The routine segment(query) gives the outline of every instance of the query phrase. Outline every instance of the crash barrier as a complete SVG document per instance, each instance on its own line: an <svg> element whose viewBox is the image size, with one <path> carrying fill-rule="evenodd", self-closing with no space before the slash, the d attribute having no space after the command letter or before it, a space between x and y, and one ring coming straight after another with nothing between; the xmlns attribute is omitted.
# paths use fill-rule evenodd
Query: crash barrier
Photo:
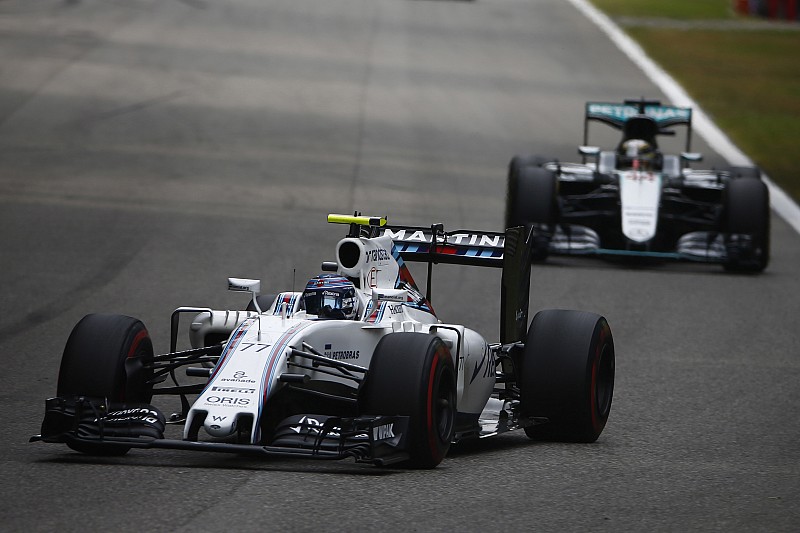
<svg viewBox="0 0 800 533"><path fill-rule="evenodd" d="M745 15L752 15L784 20L795 21L800 20L800 11L798 4L800 4L800 0L734 0L736 12Z"/></svg>

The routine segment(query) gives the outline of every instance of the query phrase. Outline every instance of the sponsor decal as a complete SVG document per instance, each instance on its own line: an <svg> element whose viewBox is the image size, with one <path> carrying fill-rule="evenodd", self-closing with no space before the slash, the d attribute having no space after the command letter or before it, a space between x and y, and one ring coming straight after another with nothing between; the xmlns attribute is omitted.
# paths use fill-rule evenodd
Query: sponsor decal
<svg viewBox="0 0 800 533"><path fill-rule="evenodd" d="M373 428L373 439L377 441L378 440L383 440L390 439L395 437L393 430L393 423L383 425Z"/></svg>
<svg viewBox="0 0 800 533"><path fill-rule="evenodd" d="M303 416L300 420L298 425L290 427L291 430L299 434L303 433L315 435L322 433L320 429L323 425L319 420L305 416ZM335 437L339 437L340 435L341 428L337 427L333 427L330 432L327 433L327 436Z"/></svg>
<svg viewBox="0 0 800 533"><path fill-rule="evenodd" d="M371 267L367 275L367 285L371 288L376 288L378 285L377 281L378 277L378 273L380 270L375 267Z"/></svg>
<svg viewBox="0 0 800 533"><path fill-rule="evenodd" d="M232 407L241 406L246 406L250 404L250 399L246 398L242 398L211 395L213 396L207 396L204 401L208 406L208 404L218 406Z"/></svg>
<svg viewBox="0 0 800 533"><path fill-rule="evenodd" d="M403 312L403 307L405 307L401 304L390 304L387 306L391 314L402 314Z"/></svg>
<svg viewBox="0 0 800 533"><path fill-rule="evenodd" d="M325 349L323 353L324 356L330 359L336 360L357 359L360 357L360 350L344 349L346 350L335 350L332 348L332 344L325 344Z"/></svg>
<svg viewBox="0 0 800 533"><path fill-rule="evenodd" d="M495 362L494 353L492 350L488 350L485 345L480 364L476 361L470 383L472 383L479 375L483 378L489 378L493 373L496 365Z"/></svg>
<svg viewBox="0 0 800 533"><path fill-rule="evenodd" d="M233 393L246 394L251 394L255 392L255 388L226 387L215 386L211 388L213 392Z"/></svg>
<svg viewBox="0 0 800 533"><path fill-rule="evenodd" d="M643 172L635 170L624 174L625 179L632 182L653 182L656 177L654 173L648 172ZM634 160L634 167L638 166L638 160Z"/></svg>
<svg viewBox="0 0 800 533"><path fill-rule="evenodd" d="M147 415L151 415L155 412L146 408L129 408L110 412L107 416L117 416L121 417L128 416Z"/></svg>
<svg viewBox="0 0 800 533"><path fill-rule="evenodd" d="M299 421L298 425L288 428L298 434L317 435L322 433L321 428L323 427L323 423L316 419L304 415ZM341 437L341 427L334 426L324 435L327 437L337 438ZM368 438L367 434L359 433L361 434L349 435L348 438L363 439Z"/></svg>
<svg viewBox="0 0 800 533"><path fill-rule="evenodd" d="M254 380L249 378L244 371L236 371L232 378L222 378L217 381L224 382L247 383L251 383L255 384L257 382Z"/></svg>
<svg viewBox="0 0 800 533"><path fill-rule="evenodd" d="M626 222L632 225L653 225L655 220L656 213L652 210L635 211L633 210L625 210L624 214Z"/></svg>
<svg viewBox="0 0 800 533"><path fill-rule="evenodd" d="M156 412L146 408L131 408L117 411L113 411L102 417L94 419L95 423L103 422L112 424L121 423L130 423L128 422L155 424L159 423Z"/></svg>
<svg viewBox="0 0 800 533"><path fill-rule="evenodd" d="M406 294L390 294L378 293L377 296L378 299L383 301L404 302L406 301Z"/></svg>
<svg viewBox="0 0 800 533"><path fill-rule="evenodd" d="M390 261L391 257L387 250L382 248L367 250L365 252L365 263L375 262L379 262Z"/></svg>
<svg viewBox="0 0 800 533"><path fill-rule="evenodd" d="M492 236L480 234L455 234L449 236L448 243L457 245L464 244L472 245L482 247L498 247L502 246L501 241L501 236L497 235Z"/></svg>
<svg viewBox="0 0 800 533"><path fill-rule="evenodd" d="M504 237L501 235L490 235L478 233L454 233L446 236L446 243L439 238L438 244L464 245L497 248L504 246ZM386 229L384 233L394 240L405 242L413 242L432 243L432 234L426 234L420 230L415 231L408 236L406 229L401 229L394 231L390 229Z"/></svg>
<svg viewBox="0 0 800 533"><path fill-rule="evenodd" d="M624 121L631 117L639 114L637 106L627 105L600 104L590 104L588 110L590 115L596 115L605 116ZM649 116L657 121L678 120L688 121L691 115L691 110L687 108L681 108L666 106L645 106L645 115Z"/></svg>
<svg viewBox="0 0 800 533"><path fill-rule="evenodd" d="M407 237L405 229L401 229L396 232L390 229L386 229L383 235L388 235L392 240L424 242L430 242L430 238L426 237L422 231L418 230L414 232L414 233Z"/></svg>
<svg viewBox="0 0 800 533"><path fill-rule="evenodd" d="M299 425L289 428L299 434L305 429L308 432L319 433L319 430L315 428L323 426L319 420L305 416L304 416L299 420Z"/></svg>

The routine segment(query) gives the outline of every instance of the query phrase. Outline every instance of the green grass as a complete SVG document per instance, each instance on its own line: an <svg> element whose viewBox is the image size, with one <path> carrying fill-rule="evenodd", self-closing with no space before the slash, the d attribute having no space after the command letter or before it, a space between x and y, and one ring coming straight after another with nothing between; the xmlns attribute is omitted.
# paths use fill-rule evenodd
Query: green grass
<svg viewBox="0 0 800 533"><path fill-rule="evenodd" d="M637 26L622 28L642 46L649 55L674 77L738 146L793 198L800 201L800 178L797 171L797 154L800 148L800 31L783 30L701 29L686 30ZM593 0L597 6L613 16L633 16L664 17L666 12L676 11L670 18L731 18L732 0L676 0L657 2L646 0ZM717 17L698 15L701 11L707 13L723 13Z"/></svg>
<svg viewBox="0 0 800 533"><path fill-rule="evenodd" d="M700 19L725 19L734 17L733 0L592 0L595 5L609 15L614 16L647 17L659 17L683 20Z"/></svg>

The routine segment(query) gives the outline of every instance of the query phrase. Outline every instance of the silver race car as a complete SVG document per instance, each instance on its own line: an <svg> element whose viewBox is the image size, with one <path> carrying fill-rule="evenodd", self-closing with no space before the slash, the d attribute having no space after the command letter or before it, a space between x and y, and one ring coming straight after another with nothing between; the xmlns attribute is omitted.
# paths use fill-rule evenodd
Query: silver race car
<svg viewBox="0 0 800 533"><path fill-rule="evenodd" d="M503 233L444 230L440 224L428 227L388 226L384 217L329 215L329 222L348 224L349 234L335 245L335 262L322 263L322 274L309 280L303 291L260 295L260 280L229 278L229 290L247 292L249 304L236 311L184 306L172 312L170 353L156 356L146 328L138 319L119 315L88 314L73 329L63 353L55 398L48 399L41 433L31 440L65 444L80 453L121 456L133 448L157 448L325 459L349 458L378 465L400 463L419 468L436 467L453 443L521 428L533 439L592 442L602 433L611 409L616 359L611 331L605 319L593 313L563 310L540 310L528 326L531 245L524 227L512 228ZM430 282L434 262L502 268L500 342L490 343L474 329L440 320L431 303ZM151 403L156 395L180 396L182 410L167 416ZM428 278L425 294L417 286L405 262L427 262ZM178 332L187 328L192 349L177 351ZM171 436L170 423L183 424L182 436Z"/></svg>
<svg viewBox="0 0 800 533"><path fill-rule="evenodd" d="M543 260L550 254L583 254L721 263L727 270L753 272L764 271L769 261L770 231L769 193L757 167L730 167L712 170L695 170L688 165L702 159L702 155L691 151L692 109L663 105L659 101L640 99L619 103L587 102L585 111L583 144L579 147L582 163L568 163L541 156L515 156L509 166L506 206L506 228L520 225L535 228L534 259ZM599 122L620 130L622 135L618 145L609 151L588 144L589 123ZM660 136L675 135L675 126L686 128L685 152L667 155L658 146Z"/></svg>

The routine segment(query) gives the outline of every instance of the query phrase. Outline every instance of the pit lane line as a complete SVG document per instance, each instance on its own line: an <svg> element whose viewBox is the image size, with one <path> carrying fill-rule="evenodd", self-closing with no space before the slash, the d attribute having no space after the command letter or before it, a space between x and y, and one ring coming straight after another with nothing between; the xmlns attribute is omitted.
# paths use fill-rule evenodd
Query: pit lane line
<svg viewBox="0 0 800 533"><path fill-rule="evenodd" d="M754 162L732 142L729 138L708 116L702 109L675 80L651 59L638 44L628 36L606 15L596 8L586 0L568 0L571 4L604 32L610 39L632 62L638 66L651 81L661 88L674 105L693 108L693 129L700 134L712 148L725 158L730 165L752 166ZM780 216L800 235L800 206L766 175L762 172L762 178L769 189L771 207Z"/></svg>

